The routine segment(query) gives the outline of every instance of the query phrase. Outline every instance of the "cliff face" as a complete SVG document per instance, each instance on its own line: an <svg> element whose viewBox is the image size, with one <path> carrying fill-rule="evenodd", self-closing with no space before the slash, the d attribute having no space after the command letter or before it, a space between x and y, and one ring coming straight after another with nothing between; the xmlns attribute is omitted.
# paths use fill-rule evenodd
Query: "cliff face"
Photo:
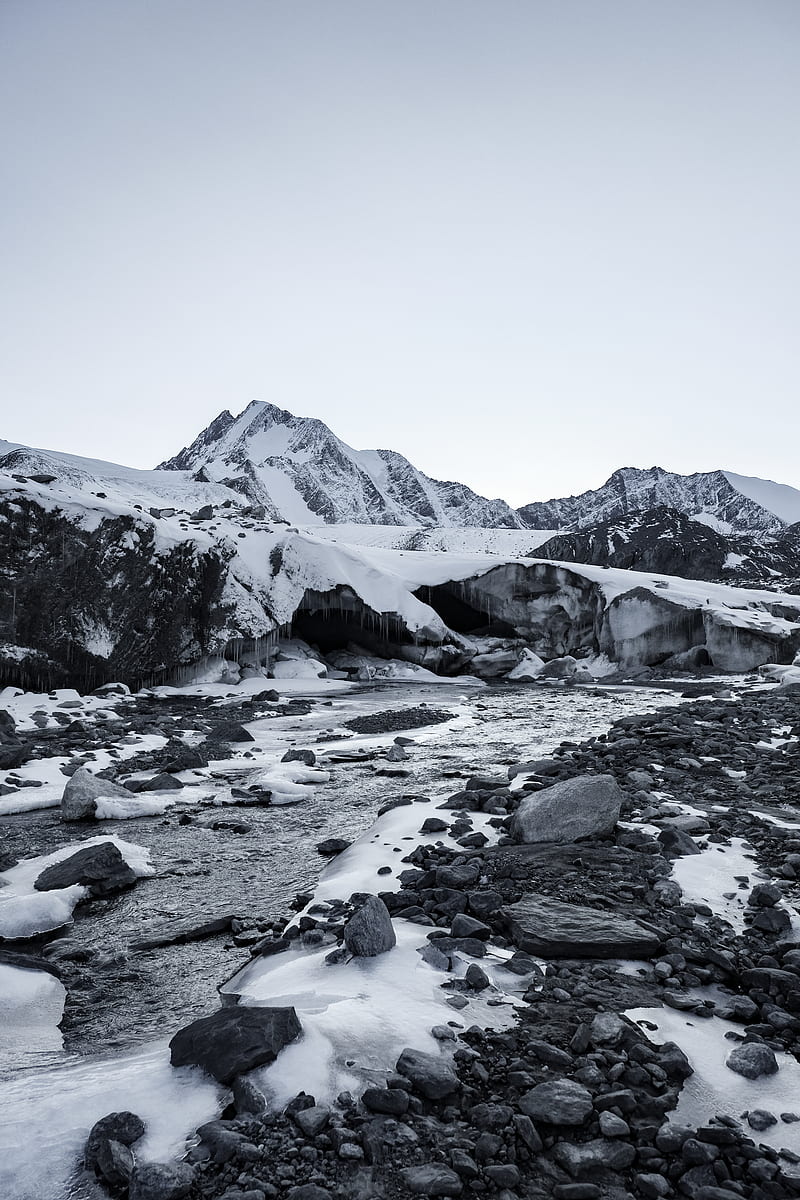
<svg viewBox="0 0 800 1200"><path fill-rule="evenodd" d="M154 530L126 515L101 521L89 531L60 511L44 508L31 500L0 501L0 666L4 682L41 691L66 684L88 690L108 680L144 681L220 648L227 639L228 608L222 596L228 567L220 552L200 553L190 541L158 550Z"/></svg>

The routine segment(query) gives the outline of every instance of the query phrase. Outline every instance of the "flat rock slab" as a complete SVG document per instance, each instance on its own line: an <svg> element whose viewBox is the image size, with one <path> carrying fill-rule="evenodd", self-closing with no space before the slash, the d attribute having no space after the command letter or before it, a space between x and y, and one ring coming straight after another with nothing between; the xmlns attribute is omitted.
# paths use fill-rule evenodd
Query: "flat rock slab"
<svg viewBox="0 0 800 1200"><path fill-rule="evenodd" d="M199 1065L221 1083L230 1083L234 1077L274 1061L281 1050L303 1031L293 1007L262 1007L236 1006L222 1009L208 1017L197 1020L176 1033L170 1042L171 1062L173 1066Z"/></svg>
<svg viewBox="0 0 800 1200"><path fill-rule="evenodd" d="M506 910L514 944L526 953L549 958L649 958L658 952L663 939L658 930L641 922L600 911L566 903L533 892Z"/></svg>

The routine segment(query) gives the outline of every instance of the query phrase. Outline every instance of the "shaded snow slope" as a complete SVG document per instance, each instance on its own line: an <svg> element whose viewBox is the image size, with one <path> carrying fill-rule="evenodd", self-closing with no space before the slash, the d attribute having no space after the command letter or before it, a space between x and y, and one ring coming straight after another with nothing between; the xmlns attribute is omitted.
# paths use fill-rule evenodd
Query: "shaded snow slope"
<svg viewBox="0 0 800 1200"><path fill-rule="evenodd" d="M800 490L769 480L745 476L725 471L722 473L737 491L766 510L774 514L789 525L800 521Z"/></svg>

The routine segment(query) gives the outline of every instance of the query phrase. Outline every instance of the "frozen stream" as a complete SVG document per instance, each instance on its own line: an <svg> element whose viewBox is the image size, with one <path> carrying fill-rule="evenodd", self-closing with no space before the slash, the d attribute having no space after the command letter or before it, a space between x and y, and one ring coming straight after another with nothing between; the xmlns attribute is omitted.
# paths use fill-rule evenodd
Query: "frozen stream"
<svg viewBox="0 0 800 1200"><path fill-rule="evenodd" d="M14 1200L74 1200L96 1194L72 1179L75 1158L92 1122L108 1111L125 1107L163 1116L151 1136L152 1157L178 1151L187 1132L217 1112L217 1088L205 1082L187 1080L167 1066L164 1037L217 1005L216 986L249 958L225 937L131 954L128 943L170 926L235 912L251 921L285 916L294 894L314 886L326 861L316 854L315 843L331 836L354 839L368 830L380 805L403 793L441 797L460 788L468 774L502 774L510 764L548 754L563 740L578 741L604 731L616 718L680 702L678 694L647 689L471 688L449 684L363 688L320 698L309 715L267 719L248 725L257 742L246 746L252 756L212 765L214 787L247 782L274 767L288 746L311 747L322 757L325 750L390 749L394 735L338 737L343 722L356 716L426 705L454 712L452 721L410 731L408 775L400 779L377 774L386 761L330 763L331 781L309 789L307 799L288 807L226 810L248 822L245 834L178 823L173 815L106 823L92 832L118 833L149 851L156 874L116 900L79 909L70 937L95 955L110 956L118 966L110 984L100 969L75 1018L65 1021L65 1048L52 1027L53 986L43 989L52 1033L39 1004L27 1027L17 1002L13 1020L20 1037L0 1039L0 1193ZM0 822L4 844L20 857L51 853L71 839L54 809L5 816Z"/></svg>

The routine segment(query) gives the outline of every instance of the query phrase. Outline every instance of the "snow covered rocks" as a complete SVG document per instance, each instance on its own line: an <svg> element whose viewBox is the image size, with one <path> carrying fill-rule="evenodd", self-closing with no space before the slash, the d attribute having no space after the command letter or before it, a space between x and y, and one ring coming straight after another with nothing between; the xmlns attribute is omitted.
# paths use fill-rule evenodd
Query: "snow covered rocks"
<svg viewBox="0 0 800 1200"><path fill-rule="evenodd" d="M74 773L65 786L61 802L61 820L65 822L74 822L94 819L96 815L96 801L102 797L118 797L130 801L133 796L129 790L106 780L98 778L82 766Z"/></svg>
<svg viewBox="0 0 800 1200"><path fill-rule="evenodd" d="M353 915L344 927L344 945L355 957L374 957L392 949L396 943L396 937L389 912L385 904L379 897L372 895L365 902Z"/></svg>
<svg viewBox="0 0 800 1200"><path fill-rule="evenodd" d="M619 818L623 794L612 775L585 776L563 781L523 799L512 820L511 835L516 841L527 844L545 842L571 843L582 839L607 836L612 833Z"/></svg>
<svg viewBox="0 0 800 1200"><path fill-rule="evenodd" d="M176 1033L170 1041L170 1056L173 1067L199 1065L220 1082L228 1084L237 1076L274 1061L282 1049L300 1035L302 1028L293 1007L252 1007L239 1005L222 1009L208 1017L196 1020Z"/></svg>

